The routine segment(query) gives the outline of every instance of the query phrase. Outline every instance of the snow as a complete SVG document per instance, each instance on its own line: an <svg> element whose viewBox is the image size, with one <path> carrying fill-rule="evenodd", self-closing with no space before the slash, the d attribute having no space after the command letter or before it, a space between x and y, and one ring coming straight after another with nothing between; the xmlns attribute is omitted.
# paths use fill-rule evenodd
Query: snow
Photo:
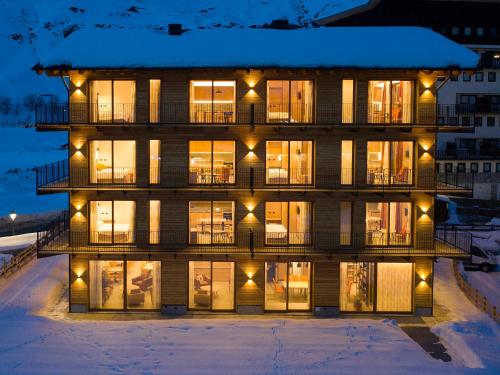
<svg viewBox="0 0 500 375"><path fill-rule="evenodd" d="M58 374L174 374L178 375L215 374L326 374L421 374L440 375L444 373L461 374L476 374L475 370L459 362L445 363L434 359L426 353L402 331L394 321L389 319L308 319L300 318L215 316L211 318L182 318L168 319L155 314L139 314L131 315L110 314L70 315L63 313L67 306L64 284L67 279L67 255L35 260L7 280L0 280L0 331L2 335L0 342L0 373L12 375L24 374L53 375L56 367ZM464 340L464 347L476 355L476 364L468 357L466 364L472 367L493 365L481 374L496 374L499 368L495 358L498 340L492 327L489 331L484 329L474 333L482 336L476 338L471 331L453 333ZM474 338L480 349L490 351L479 353L468 343ZM486 337L496 342L479 342ZM469 305L464 307L476 314Z"/></svg>
<svg viewBox="0 0 500 375"><path fill-rule="evenodd" d="M478 290L481 295L486 297L490 303L500 309L500 274L499 270L495 270L491 272L483 272L475 270L468 271L464 270L463 264L459 264L459 269L465 280L474 288Z"/></svg>
<svg viewBox="0 0 500 375"><path fill-rule="evenodd" d="M63 132L36 132L35 128L13 127L0 127L0 216L6 216L13 210L20 214L53 211L67 207L67 194L55 194L36 196L36 177L34 167L67 158L67 151L61 147L67 143L67 134Z"/></svg>
<svg viewBox="0 0 500 375"><path fill-rule="evenodd" d="M19 235L12 236L0 237L0 252L10 251L15 250L27 248L27 247L36 242L37 237L37 233L28 233Z"/></svg>
<svg viewBox="0 0 500 375"><path fill-rule="evenodd" d="M500 370L500 358L497 351L500 346L500 330L499 325L473 305L461 291L456 283L452 267L452 261L448 259L441 259L435 265L434 295L435 301L435 313L441 321L433 327L432 331L438 335L450 353L455 364L472 368L482 368L487 369L486 374L498 374Z"/></svg>
<svg viewBox="0 0 500 375"><path fill-rule="evenodd" d="M337 0L335 1L331 1L327 4L322 7L323 8L318 9L314 15L314 18L317 20L328 17L340 14L350 10L354 8L358 8L362 6L367 5L371 0Z"/></svg>
<svg viewBox="0 0 500 375"><path fill-rule="evenodd" d="M255 29L228 29L188 31L181 36L171 36L163 31L122 29L112 30L84 29L75 32L40 60L40 65L46 68L64 66L74 69L97 68L265 68L273 67L292 68L342 68L346 67L361 68L426 68L433 69L454 67L473 68L478 64L478 54L428 29L417 27L324 27L311 29L287 30Z"/></svg>

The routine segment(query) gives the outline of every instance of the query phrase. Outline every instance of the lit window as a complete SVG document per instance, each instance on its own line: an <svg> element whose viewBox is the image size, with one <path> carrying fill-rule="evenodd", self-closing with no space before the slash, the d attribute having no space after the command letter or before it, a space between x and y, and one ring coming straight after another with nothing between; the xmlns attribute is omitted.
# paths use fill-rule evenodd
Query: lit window
<svg viewBox="0 0 500 375"><path fill-rule="evenodd" d="M312 238L311 234L312 224L312 202L265 202L265 219L266 245L306 245L311 244Z"/></svg>
<svg viewBox="0 0 500 375"><path fill-rule="evenodd" d="M159 200L150 200L149 203L149 244L156 245L160 243L160 212L161 204Z"/></svg>
<svg viewBox="0 0 500 375"><path fill-rule="evenodd" d="M234 123L236 120L235 112L236 94L236 81L218 81L206 80L204 81L190 81L190 119L191 123Z"/></svg>
<svg viewBox="0 0 500 375"><path fill-rule="evenodd" d="M412 207L410 202L366 202L366 245L411 245L411 236L412 220L411 209Z"/></svg>
<svg viewBox="0 0 500 375"><path fill-rule="evenodd" d="M114 141L92 140L90 143L90 182L96 184L132 184L136 182L136 141Z"/></svg>
<svg viewBox="0 0 500 375"><path fill-rule="evenodd" d="M313 81L307 80L269 80L267 83L267 122L272 123L311 123L313 114Z"/></svg>
<svg viewBox="0 0 500 375"><path fill-rule="evenodd" d="M413 105L413 81L369 81L368 102L368 123L394 123L403 124L411 123L412 119Z"/></svg>
<svg viewBox="0 0 500 375"><path fill-rule="evenodd" d="M342 83L342 123L346 124L353 123L354 113L354 80L343 80Z"/></svg>
<svg viewBox="0 0 500 375"><path fill-rule="evenodd" d="M202 310L225 310L229 311L234 309L234 262L189 261L189 309Z"/></svg>
<svg viewBox="0 0 500 375"><path fill-rule="evenodd" d="M161 140L150 140L149 143L149 184L160 184L161 157Z"/></svg>
<svg viewBox="0 0 500 375"><path fill-rule="evenodd" d="M368 141L367 146L368 157L367 160L367 183L375 185L387 185L408 184L412 184L413 148L413 141L396 141L392 142L384 141Z"/></svg>
<svg viewBox="0 0 500 375"><path fill-rule="evenodd" d="M190 234L189 243L194 245L201 244L234 244L234 202L230 201L191 201L189 204L189 230Z"/></svg>
<svg viewBox="0 0 500 375"><path fill-rule="evenodd" d="M135 215L136 205L134 201L90 201L90 243L135 243Z"/></svg>
<svg viewBox="0 0 500 375"><path fill-rule="evenodd" d="M205 184L209 185L216 184L235 184L235 160L236 154L235 147L235 141L217 141L206 140L202 141L189 141L189 184Z"/></svg>
<svg viewBox="0 0 500 375"><path fill-rule="evenodd" d="M149 82L149 123L158 123L160 118L160 100L161 80L157 79L150 79Z"/></svg>
<svg viewBox="0 0 500 375"><path fill-rule="evenodd" d="M341 185L351 185L353 182L353 140L342 140L341 143Z"/></svg>
<svg viewBox="0 0 500 375"><path fill-rule="evenodd" d="M313 183L313 141L266 141L266 183L273 185L309 185Z"/></svg>
<svg viewBox="0 0 500 375"><path fill-rule="evenodd" d="M265 310L271 311L302 310L310 310L310 294L311 262L266 262L265 283Z"/></svg>
<svg viewBox="0 0 500 375"><path fill-rule="evenodd" d="M135 120L135 108L136 86L135 81L127 80L96 80L90 82L90 118L93 123L113 122L118 123L133 123Z"/></svg>

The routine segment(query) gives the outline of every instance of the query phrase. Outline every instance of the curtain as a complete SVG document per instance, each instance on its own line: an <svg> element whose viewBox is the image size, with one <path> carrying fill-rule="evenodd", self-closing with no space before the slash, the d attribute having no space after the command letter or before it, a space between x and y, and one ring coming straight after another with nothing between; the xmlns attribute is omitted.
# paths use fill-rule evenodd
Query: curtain
<svg viewBox="0 0 500 375"><path fill-rule="evenodd" d="M413 267L412 263L377 263L377 311L382 312L408 312L412 310L413 271Z"/></svg>

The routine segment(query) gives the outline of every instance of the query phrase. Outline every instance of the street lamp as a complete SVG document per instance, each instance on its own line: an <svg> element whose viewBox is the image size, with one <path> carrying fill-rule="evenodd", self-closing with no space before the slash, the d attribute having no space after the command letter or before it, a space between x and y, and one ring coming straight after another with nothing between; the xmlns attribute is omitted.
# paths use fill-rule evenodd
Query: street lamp
<svg viewBox="0 0 500 375"><path fill-rule="evenodd" d="M15 233L14 223L17 216L16 212L14 211L12 211L9 215L12 222L12 234L14 237Z"/></svg>

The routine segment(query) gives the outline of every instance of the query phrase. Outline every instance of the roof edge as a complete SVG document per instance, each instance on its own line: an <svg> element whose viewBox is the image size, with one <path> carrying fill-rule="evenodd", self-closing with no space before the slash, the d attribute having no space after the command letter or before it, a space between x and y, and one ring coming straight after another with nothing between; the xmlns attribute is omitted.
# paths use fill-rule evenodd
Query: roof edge
<svg viewBox="0 0 500 375"><path fill-rule="evenodd" d="M326 26L331 23L349 16L358 14L364 11L370 10L379 4L382 0L369 0L366 4L360 5L336 14L329 16L313 20L313 23L319 26Z"/></svg>

